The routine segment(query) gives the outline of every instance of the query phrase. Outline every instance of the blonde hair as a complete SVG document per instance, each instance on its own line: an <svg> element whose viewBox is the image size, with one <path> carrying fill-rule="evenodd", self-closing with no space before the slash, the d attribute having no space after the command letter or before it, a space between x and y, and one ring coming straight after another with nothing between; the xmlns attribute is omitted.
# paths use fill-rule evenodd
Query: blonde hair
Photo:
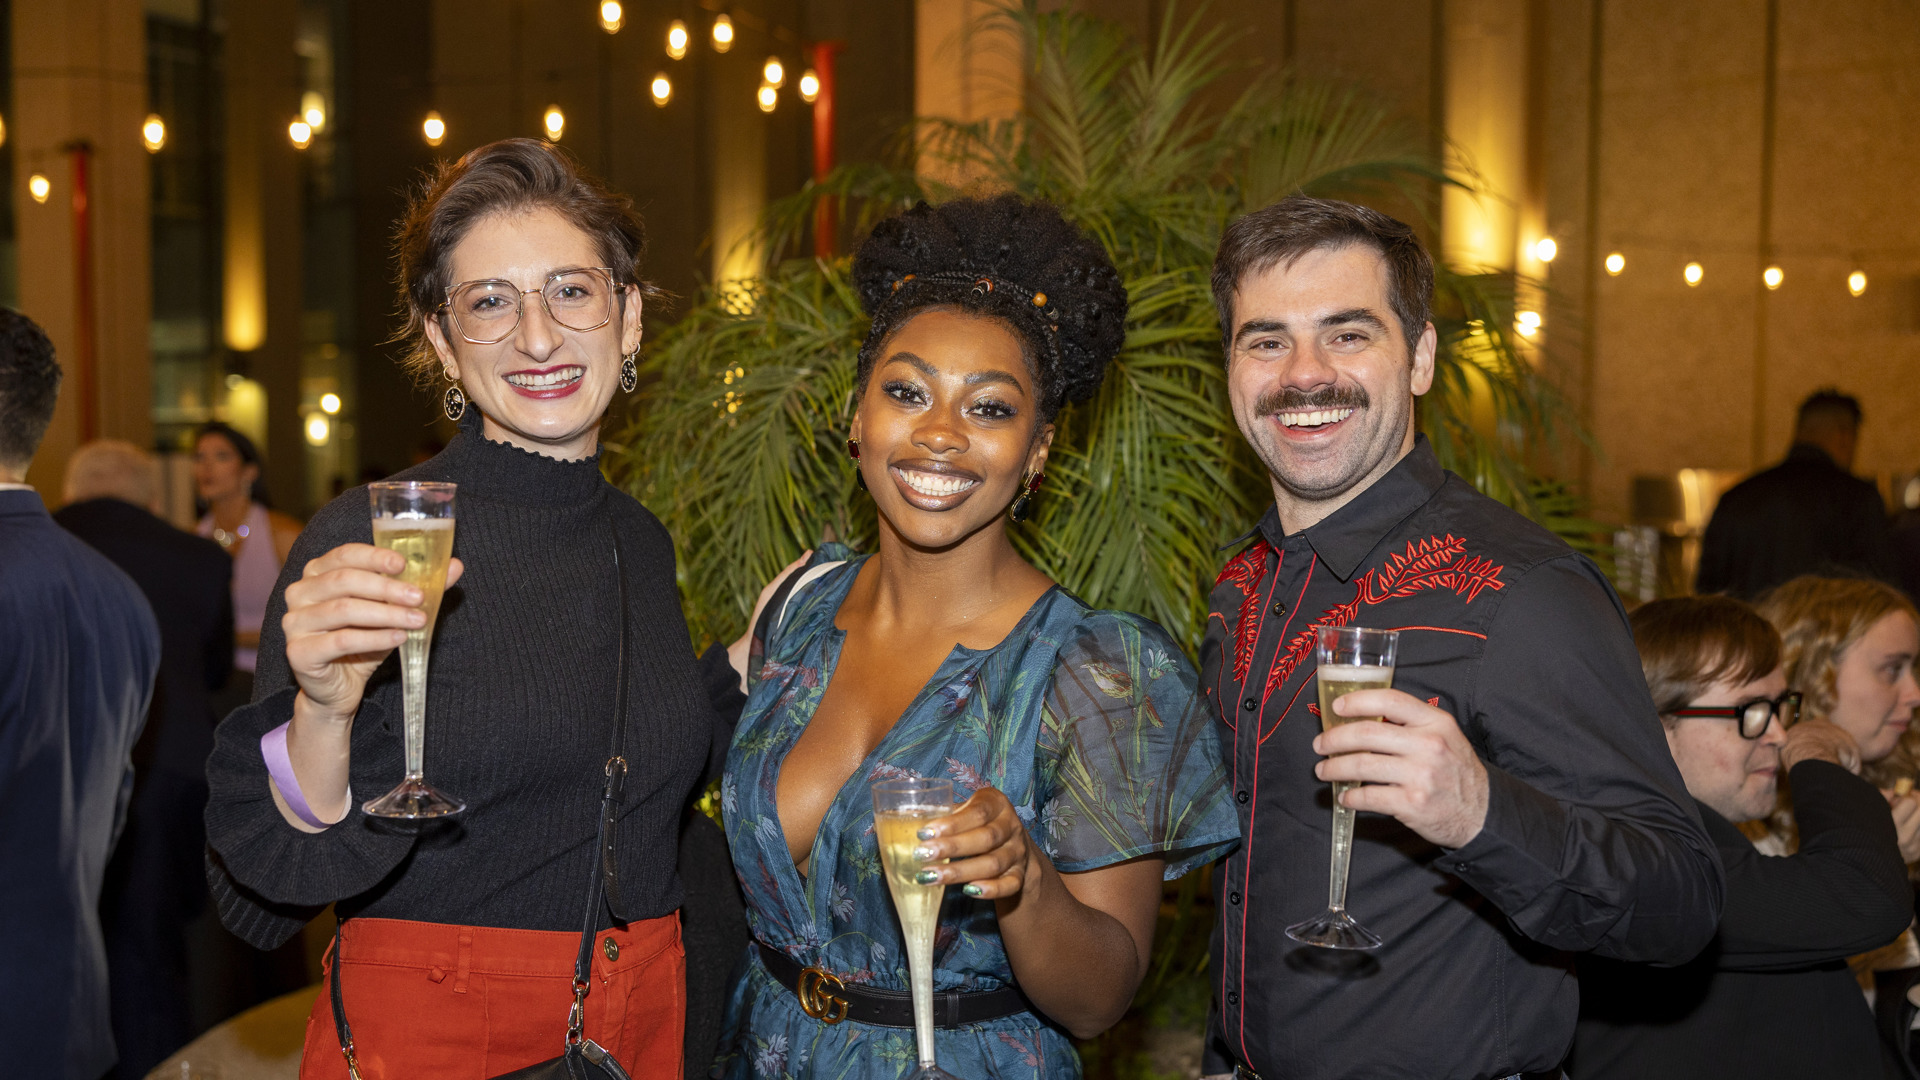
<svg viewBox="0 0 1920 1080"><path fill-rule="evenodd" d="M68 503L104 497L116 498L150 510L156 501L158 490L158 467L152 456L134 444L121 440L103 439L87 443L78 449L68 461L64 483L64 498Z"/></svg>

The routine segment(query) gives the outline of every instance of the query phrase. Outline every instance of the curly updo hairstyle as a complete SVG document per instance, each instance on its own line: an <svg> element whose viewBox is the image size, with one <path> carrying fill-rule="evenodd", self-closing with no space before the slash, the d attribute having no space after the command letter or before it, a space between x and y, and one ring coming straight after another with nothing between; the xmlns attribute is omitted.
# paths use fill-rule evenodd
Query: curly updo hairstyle
<svg viewBox="0 0 1920 1080"><path fill-rule="evenodd" d="M853 279L872 324L858 355L858 384L863 391L886 340L916 314L932 308L954 309L999 320L1014 329L1038 386L1040 420L1049 421L1064 403L1085 401L1093 395L1124 340L1128 301L1126 289L1102 246L1045 204L1031 203L1012 195L957 200L934 207L924 203L878 224L854 257Z"/></svg>
<svg viewBox="0 0 1920 1080"><path fill-rule="evenodd" d="M601 265L612 268L616 284L637 286L645 299L665 298L665 292L639 276L646 245L645 230L628 197L611 192L558 147L540 140L514 137L475 148L453 163L441 163L411 200L396 229L397 282L406 322L401 335L408 348L401 364L424 387L439 374L439 361L425 333L426 321L437 315L451 284L451 253L477 223L489 216L550 209L590 236ZM445 323L441 326L451 340L455 336Z"/></svg>

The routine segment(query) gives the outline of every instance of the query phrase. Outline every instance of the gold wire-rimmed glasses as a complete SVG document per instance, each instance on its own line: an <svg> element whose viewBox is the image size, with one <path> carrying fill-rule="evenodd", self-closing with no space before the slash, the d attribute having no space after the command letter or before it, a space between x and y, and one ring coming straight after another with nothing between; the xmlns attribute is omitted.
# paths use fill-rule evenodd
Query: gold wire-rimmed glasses
<svg viewBox="0 0 1920 1080"><path fill-rule="evenodd" d="M520 322L526 294L538 294L548 317L561 326L580 333L600 329L612 321L616 288L612 267L576 267L552 271L539 289L521 290L511 282L499 279L483 279L455 284L445 289L446 299L439 309L450 315L455 329L466 342L484 345L496 344L512 335Z"/></svg>

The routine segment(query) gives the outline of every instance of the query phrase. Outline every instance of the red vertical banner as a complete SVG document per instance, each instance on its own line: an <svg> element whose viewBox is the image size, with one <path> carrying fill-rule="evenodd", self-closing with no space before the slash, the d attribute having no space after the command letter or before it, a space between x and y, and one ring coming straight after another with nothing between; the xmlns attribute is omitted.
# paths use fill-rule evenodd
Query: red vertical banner
<svg viewBox="0 0 1920 1080"><path fill-rule="evenodd" d="M97 328L91 222L90 178L91 145L83 141L69 144L65 148L71 158L72 184L71 212L75 275L75 350L74 365L78 390L77 400L79 439L82 444L92 441L98 435Z"/></svg>
<svg viewBox="0 0 1920 1080"><path fill-rule="evenodd" d="M835 113L836 91L835 65L837 53L845 47L842 41L822 41L811 46L812 66L819 83L817 95L813 105L813 179L817 184L823 181L835 166ZM838 227L835 206L823 197L817 204L814 225L814 252L817 257L828 258L836 254Z"/></svg>

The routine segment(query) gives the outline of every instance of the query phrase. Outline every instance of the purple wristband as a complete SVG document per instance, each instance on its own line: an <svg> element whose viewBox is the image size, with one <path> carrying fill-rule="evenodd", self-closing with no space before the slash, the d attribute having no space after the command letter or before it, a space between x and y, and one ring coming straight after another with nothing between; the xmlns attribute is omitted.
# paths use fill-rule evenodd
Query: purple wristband
<svg viewBox="0 0 1920 1080"><path fill-rule="evenodd" d="M272 782L290 808L301 820L318 829L328 829L332 823L321 820L313 812L306 801L294 773L286 746L290 721L273 729L261 737L260 746Z"/></svg>

